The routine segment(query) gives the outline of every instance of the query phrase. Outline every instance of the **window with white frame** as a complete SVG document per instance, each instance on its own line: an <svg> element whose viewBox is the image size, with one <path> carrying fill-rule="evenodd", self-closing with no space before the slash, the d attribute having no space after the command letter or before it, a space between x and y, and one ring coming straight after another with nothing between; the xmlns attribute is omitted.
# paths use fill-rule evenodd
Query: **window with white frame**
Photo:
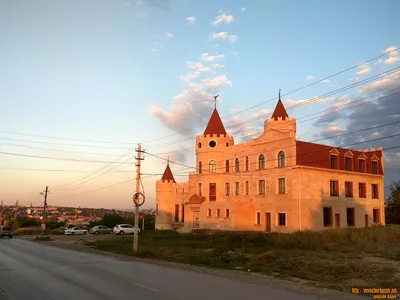
<svg viewBox="0 0 400 300"><path fill-rule="evenodd" d="M278 226L286 226L286 213L278 213Z"/></svg>
<svg viewBox="0 0 400 300"><path fill-rule="evenodd" d="M215 160L211 160L209 163L209 173L215 173L216 171L216 162Z"/></svg>
<svg viewBox="0 0 400 300"><path fill-rule="evenodd" d="M265 193L265 180L259 180L259 195L264 195Z"/></svg>
<svg viewBox="0 0 400 300"><path fill-rule="evenodd" d="M227 182L225 184L225 195L228 196L230 195L230 184L231 183Z"/></svg>
<svg viewBox="0 0 400 300"><path fill-rule="evenodd" d="M286 183L285 178L278 178L278 193L281 194L285 194L286 192Z"/></svg>
<svg viewBox="0 0 400 300"><path fill-rule="evenodd" d="M240 162L239 158L236 158L235 161L235 172L239 172L240 170Z"/></svg>
<svg viewBox="0 0 400 300"><path fill-rule="evenodd" d="M278 155L278 166L280 167L284 167L285 165L285 153L282 151L280 151Z"/></svg>
<svg viewBox="0 0 400 300"><path fill-rule="evenodd" d="M259 169L264 169L265 167L265 157L262 153L259 157L259 162L258 160L259 164Z"/></svg>
<svg viewBox="0 0 400 300"><path fill-rule="evenodd" d="M239 182L235 182L235 195L238 196L240 191L240 183Z"/></svg>

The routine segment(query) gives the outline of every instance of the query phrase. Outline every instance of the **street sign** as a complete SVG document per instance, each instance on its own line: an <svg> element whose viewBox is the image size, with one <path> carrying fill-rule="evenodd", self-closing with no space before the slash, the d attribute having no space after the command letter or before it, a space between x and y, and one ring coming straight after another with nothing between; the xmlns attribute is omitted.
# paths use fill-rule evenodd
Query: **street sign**
<svg viewBox="0 0 400 300"><path fill-rule="evenodd" d="M145 197L143 193L137 193L132 197L134 198L132 198L135 205L138 206L138 207L143 205L145 201Z"/></svg>

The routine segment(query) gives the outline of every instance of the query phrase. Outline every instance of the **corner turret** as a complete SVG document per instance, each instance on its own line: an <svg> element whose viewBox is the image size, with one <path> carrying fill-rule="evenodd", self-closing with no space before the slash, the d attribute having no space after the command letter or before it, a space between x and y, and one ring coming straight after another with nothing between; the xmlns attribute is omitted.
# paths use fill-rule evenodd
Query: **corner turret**
<svg viewBox="0 0 400 300"><path fill-rule="evenodd" d="M176 195L175 194L176 183L169 165L169 160L163 174L162 178L156 182L156 220L155 224L156 230L172 230L172 220L174 204Z"/></svg>
<svg viewBox="0 0 400 300"><path fill-rule="evenodd" d="M280 91L279 89L279 97L274 111L270 119L267 119L264 123L264 132L267 132L269 130L277 130L283 132L293 132L294 138L296 135L296 119L292 118L290 118L281 100Z"/></svg>

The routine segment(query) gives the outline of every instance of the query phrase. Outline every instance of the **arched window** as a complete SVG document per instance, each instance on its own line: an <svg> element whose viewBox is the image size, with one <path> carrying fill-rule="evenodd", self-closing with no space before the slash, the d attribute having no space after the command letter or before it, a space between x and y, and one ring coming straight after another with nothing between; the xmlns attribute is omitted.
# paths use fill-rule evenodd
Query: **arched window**
<svg viewBox="0 0 400 300"><path fill-rule="evenodd" d="M249 159L250 158L246 157L245 168L247 172L249 169Z"/></svg>
<svg viewBox="0 0 400 300"><path fill-rule="evenodd" d="M284 167L285 165L285 153L282 151L280 151L278 155L278 166L280 167Z"/></svg>
<svg viewBox="0 0 400 300"><path fill-rule="evenodd" d="M230 165L229 160L226 160L226 173L230 172Z"/></svg>
<svg viewBox="0 0 400 300"><path fill-rule="evenodd" d="M240 171L240 162L239 158L236 158L235 163L235 171L238 172Z"/></svg>
<svg viewBox="0 0 400 300"><path fill-rule="evenodd" d="M265 157L262 153L259 157L259 169L264 169L265 167Z"/></svg>
<svg viewBox="0 0 400 300"><path fill-rule="evenodd" d="M200 175L202 172L202 163L203 162L199 161L199 165L198 168L199 170L198 171Z"/></svg>
<svg viewBox="0 0 400 300"><path fill-rule="evenodd" d="M209 162L209 173L215 173L216 171L216 161L212 160Z"/></svg>

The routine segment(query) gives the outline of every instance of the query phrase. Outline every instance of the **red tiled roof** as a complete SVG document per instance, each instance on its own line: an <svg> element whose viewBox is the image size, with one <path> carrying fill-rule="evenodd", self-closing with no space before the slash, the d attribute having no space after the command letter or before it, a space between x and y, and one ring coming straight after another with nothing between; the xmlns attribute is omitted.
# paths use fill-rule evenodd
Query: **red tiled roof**
<svg viewBox="0 0 400 300"><path fill-rule="evenodd" d="M223 124L217 110L215 108L211 116L206 128L204 132L204 134L216 134L225 135L227 134Z"/></svg>
<svg viewBox="0 0 400 300"><path fill-rule="evenodd" d="M200 196L197 194L193 194L188 200L187 204L201 204L205 201L205 197Z"/></svg>
<svg viewBox="0 0 400 300"><path fill-rule="evenodd" d="M176 182L173 176L172 172L170 168L169 163L168 163L163 175L161 179L161 180L166 181L171 181L175 183Z"/></svg>
<svg viewBox="0 0 400 300"><path fill-rule="evenodd" d="M330 153L335 154L331 150L336 149L339 153L339 170L345 170L345 152L351 151L353 155L352 166L352 170L355 172L359 172L358 158L364 157L365 154L366 160L365 173L372 173L371 166L371 160L374 155L381 161L382 156L382 150L375 151L365 152L349 149L313 143L301 141L296 141L296 164L305 166L323 168L327 169L331 169L330 164ZM377 174L383 175L382 163L379 160Z"/></svg>
<svg viewBox="0 0 400 300"><path fill-rule="evenodd" d="M278 117L282 117L283 120L285 120L285 118L289 118L289 117L283 104L281 100L279 99L274 111L272 115L271 119L274 118L276 120L278 120Z"/></svg>

